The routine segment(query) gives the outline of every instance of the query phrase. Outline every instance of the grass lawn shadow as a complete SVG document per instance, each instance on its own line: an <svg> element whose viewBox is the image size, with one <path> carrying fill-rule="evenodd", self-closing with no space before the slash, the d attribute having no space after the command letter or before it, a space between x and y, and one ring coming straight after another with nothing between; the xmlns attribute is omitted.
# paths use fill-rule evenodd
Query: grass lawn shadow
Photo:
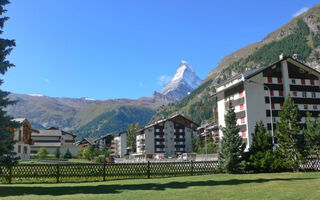
<svg viewBox="0 0 320 200"><path fill-rule="evenodd" d="M120 193L126 190L152 190L161 191L167 189L184 189L189 187L198 186L206 186L235 185L253 183L263 183L273 181L290 181L301 180L314 179L312 178L272 178L268 179L252 179L247 180L239 179L221 180L217 181L213 180L201 181L176 182L176 181L164 183L154 183L132 184L121 184L99 185L86 185L88 186L78 185L73 186L62 184L54 184L52 187L46 184L44 187L40 186L28 185L24 186L0 185L0 197L14 196L33 195L44 195L59 196L63 195L86 194L103 194Z"/></svg>

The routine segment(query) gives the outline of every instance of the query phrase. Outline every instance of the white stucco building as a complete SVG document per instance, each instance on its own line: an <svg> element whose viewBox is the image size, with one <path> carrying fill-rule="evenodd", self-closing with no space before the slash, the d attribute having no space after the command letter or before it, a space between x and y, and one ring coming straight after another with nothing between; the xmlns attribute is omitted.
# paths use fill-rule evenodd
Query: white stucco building
<svg viewBox="0 0 320 200"><path fill-rule="evenodd" d="M117 157L124 157L126 155L127 151L127 143L126 145L127 137L127 133L125 132L123 132L116 135L114 135L111 146L111 150L112 156Z"/></svg>
<svg viewBox="0 0 320 200"><path fill-rule="evenodd" d="M78 152L78 150L82 147L79 147L74 144L75 142L76 135L73 134L53 127L46 130L38 130L41 132L37 134L33 133L32 136L34 143L31 147L31 153L37 153L40 148L45 148L49 154L54 154L54 153L58 147L59 148L62 155L67 151L68 148L72 155L73 156L77 156Z"/></svg>
<svg viewBox="0 0 320 200"><path fill-rule="evenodd" d="M30 159L30 155L31 147L30 147L34 142L31 137L31 134L39 134L39 130L32 129L31 125L27 119L23 118L17 118L12 120L21 124L22 125L16 128L9 127L8 130L14 133L13 139L15 142L14 147L14 151L16 154L16 156L23 160L27 160Z"/></svg>
<svg viewBox="0 0 320 200"><path fill-rule="evenodd" d="M319 80L320 76L319 72L297 60L290 57L284 57L277 62L268 66L241 73L217 85L215 97L217 97L218 115L218 122L220 126L225 126L225 115L231 101L234 106L238 124L240 129L239 134L243 137L243 142L247 144L246 149L251 145L252 140L252 136L256 122L262 121L271 133L271 121L275 130L276 128L275 124L279 119L279 112L287 95L290 95L298 106L302 117L301 126L305 125L306 112L310 112L313 117L318 117L320 110L320 97ZM269 100L269 89L271 98L271 106ZM222 132L220 129L220 139L222 136ZM272 112L272 120L271 118L270 105Z"/></svg>
<svg viewBox="0 0 320 200"><path fill-rule="evenodd" d="M161 154L166 157L173 157L179 154L183 153L190 152L191 146L191 134L193 131L196 136L196 130L199 125L181 115L175 115L175 116L158 121L153 124L149 125L138 131L136 141L137 139L137 154L143 154L141 155L150 154L154 155Z"/></svg>

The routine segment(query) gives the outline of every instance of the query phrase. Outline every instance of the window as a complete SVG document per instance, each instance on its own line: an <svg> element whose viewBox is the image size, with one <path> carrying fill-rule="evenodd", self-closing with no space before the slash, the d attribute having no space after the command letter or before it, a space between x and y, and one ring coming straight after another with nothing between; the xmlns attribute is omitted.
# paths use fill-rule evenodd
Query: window
<svg viewBox="0 0 320 200"><path fill-rule="evenodd" d="M302 97L305 98L307 97L307 93L305 92L306 91L302 92Z"/></svg>
<svg viewBox="0 0 320 200"><path fill-rule="evenodd" d="M241 104L240 106L240 110L243 110L244 108L244 104Z"/></svg>
<svg viewBox="0 0 320 200"><path fill-rule="evenodd" d="M241 122L242 124L245 123L245 118L243 118L245 117L241 118Z"/></svg>
<svg viewBox="0 0 320 200"><path fill-rule="evenodd" d="M272 121L274 122L272 123L276 123L276 118L274 116Z"/></svg>
<svg viewBox="0 0 320 200"><path fill-rule="evenodd" d="M239 97L243 97L243 92L239 92Z"/></svg>
<svg viewBox="0 0 320 200"><path fill-rule="evenodd" d="M304 106L305 111L306 110L308 109L308 105L306 103Z"/></svg>
<svg viewBox="0 0 320 200"><path fill-rule="evenodd" d="M21 153L21 145L18 145L18 153Z"/></svg>
<svg viewBox="0 0 320 200"><path fill-rule="evenodd" d="M297 96L297 92L295 91L293 91L293 96Z"/></svg>
<svg viewBox="0 0 320 200"><path fill-rule="evenodd" d="M22 136L20 127L19 129L19 141L22 141L22 137L20 136Z"/></svg>
<svg viewBox="0 0 320 200"><path fill-rule="evenodd" d="M283 91L281 90L279 90L279 96L283 96Z"/></svg>
<svg viewBox="0 0 320 200"><path fill-rule="evenodd" d="M301 79L301 84L304 85L305 85L305 79Z"/></svg>
<svg viewBox="0 0 320 200"><path fill-rule="evenodd" d="M242 131L241 135L243 136L241 137L246 137L246 131Z"/></svg>
<svg viewBox="0 0 320 200"><path fill-rule="evenodd" d="M314 80L310 80L310 84L313 85L314 85Z"/></svg>
<svg viewBox="0 0 320 200"><path fill-rule="evenodd" d="M317 110L317 105L313 105L313 109L316 110Z"/></svg>
<svg viewBox="0 0 320 200"><path fill-rule="evenodd" d="M282 82L282 78L278 77L278 78L277 80L280 85Z"/></svg>
<svg viewBox="0 0 320 200"><path fill-rule="evenodd" d="M273 90L270 90L270 96L274 96L274 94Z"/></svg>
<svg viewBox="0 0 320 200"><path fill-rule="evenodd" d="M268 77L268 83L272 83L272 77Z"/></svg>
<svg viewBox="0 0 320 200"><path fill-rule="evenodd" d="M312 98L316 98L316 93L314 92L312 92Z"/></svg>
<svg viewBox="0 0 320 200"><path fill-rule="evenodd" d="M275 104L271 104L271 109L275 109Z"/></svg>
<svg viewBox="0 0 320 200"><path fill-rule="evenodd" d="M293 79L291 80L292 84L296 84L296 81L297 80Z"/></svg>
<svg viewBox="0 0 320 200"><path fill-rule="evenodd" d="M159 131L160 133L160 129L156 129L157 134Z"/></svg>
<svg viewBox="0 0 320 200"><path fill-rule="evenodd" d="M24 146L24 148L23 153L26 154L27 154L27 148L28 150L27 146Z"/></svg>

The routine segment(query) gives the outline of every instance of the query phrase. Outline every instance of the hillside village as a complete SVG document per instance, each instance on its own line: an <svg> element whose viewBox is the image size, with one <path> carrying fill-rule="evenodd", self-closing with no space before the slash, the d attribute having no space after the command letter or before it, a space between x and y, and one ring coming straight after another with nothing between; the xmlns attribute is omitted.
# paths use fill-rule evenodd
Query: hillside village
<svg viewBox="0 0 320 200"><path fill-rule="evenodd" d="M274 144L276 125L280 120L279 113L284 103L286 96L291 96L299 109L299 113L302 117L299 126L305 129L308 112L312 118L316 118L320 113L320 73L299 60L297 54L292 57L280 55L279 61L267 66L237 74L227 80L220 83L216 86L216 91L210 98L216 98L214 107L212 120L206 123L198 124L180 114L167 117L149 124L144 127L136 127L130 132L120 132L116 134L107 134L97 138L84 138L78 141L75 134L52 127L45 130L34 130L27 119L14 119L23 125L19 128L11 129L15 134L14 139L18 141L15 145L15 151L20 158L26 160L30 159L32 154L37 154L41 149L45 149L48 154L54 155L56 151L60 151L60 155L71 154L70 158L82 156L81 152L91 146L102 152L108 151L108 157L113 158L138 159L142 160L149 159L154 159L158 160L170 158L178 158L182 159L182 155L188 153L201 153L196 151L197 143L206 144L205 152L217 153L221 141L223 137L223 129L226 125L225 116L230 105L233 105L240 136L247 152L253 141L253 134L257 123L261 121L272 135L272 139ZM134 137L133 145L127 141L130 137ZM206 145L214 145L215 149Z"/></svg>

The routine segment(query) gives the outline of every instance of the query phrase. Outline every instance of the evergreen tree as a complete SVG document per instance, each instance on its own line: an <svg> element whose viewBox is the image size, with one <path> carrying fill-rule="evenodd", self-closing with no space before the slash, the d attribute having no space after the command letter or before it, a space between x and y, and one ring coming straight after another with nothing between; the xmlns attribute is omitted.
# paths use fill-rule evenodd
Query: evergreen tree
<svg viewBox="0 0 320 200"><path fill-rule="evenodd" d="M64 155L64 159L71 159L72 157L72 155L70 151L69 150L68 148Z"/></svg>
<svg viewBox="0 0 320 200"><path fill-rule="evenodd" d="M191 152L193 153L197 152L197 139L194 134L192 130L191 135Z"/></svg>
<svg viewBox="0 0 320 200"><path fill-rule="evenodd" d="M258 125L257 123L255 127L255 132L253 135L252 144L249 150L249 165L256 171L261 172L265 172L276 171L277 169L277 165L273 162L276 158L277 159L272 149L273 148L272 143L272 139L270 133L267 133L263 123L261 120Z"/></svg>
<svg viewBox="0 0 320 200"><path fill-rule="evenodd" d="M141 124L137 123L134 125L135 124L130 124L127 130L127 139L126 144L127 142L127 147L129 147L130 148L132 152L136 152L136 132L140 129L141 129L140 125Z"/></svg>
<svg viewBox="0 0 320 200"><path fill-rule="evenodd" d="M3 109L9 105L15 103L7 99L7 95L10 93L0 90L0 164L4 165L8 167L17 163L17 158L14 157L15 153L13 152L13 148L14 142L12 138L14 134L8 130L8 127L16 128L19 124L12 121L12 118L8 117L6 111ZM4 75L10 67L14 67L14 64L10 63L6 58L10 53L15 45L15 41L6 39L0 38L0 74ZM0 15L3 15L7 10L3 7L10 3L8 0L0 0ZM0 34L4 33L3 32L4 24L10 17L0 17L0 29L1 27ZM4 82L0 78L0 86Z"/></svg>
<svg viewBox="0 0 320 200"><path fill-rule="evenodd" d="M240 129L237 125L236 119L236 115L233 107L230 103L229 108L227 113L225 116L225 123L226 127L221 127L223 132L219 154L219 160L218 164L220 169L225 172L227 173L231 173L236 172L239 170L241 161L245 147L245 143L242 143L242 138L239 134Z"/></svg>
<svg viewBox="0 0 320 200"><path fill-rule="evenodd" d="M56 158L60 158L61 152L60 153L60 148L56 148L55 153L54 153Z"/></svg>
<svg viewBox="0 0 320 200"><path fill-rule="evenodd" d="M301 134L299 134L300 130L299 123L301 119L297 105L295 105L293 100L292 100L289 95L286 98L282 108L279 114L280 118L280 122L277 122L276 128L276 136L278 140L278 150L282 158L284 166L293 170L294 171L299 171L299 165L303 163L304 157L303 142L303 138Z"/></svg>
<svg viewBox="0 0 320 200"><path fill-rule="evenodd" d="M310 118L311 116L309 112L306 121L306 128L303 130L307 146L308 152L310 155L315 156L319 159L320 157L320 117L319 117L312 121Z"/></svg>
<svg viewBox="0 0 320 200"><path fill-rule="evenodd" d="M196 152L199 154L203 154L202 150L204 146L204 142L201 137L200 135L199 135L196 142Z"/></svg>

